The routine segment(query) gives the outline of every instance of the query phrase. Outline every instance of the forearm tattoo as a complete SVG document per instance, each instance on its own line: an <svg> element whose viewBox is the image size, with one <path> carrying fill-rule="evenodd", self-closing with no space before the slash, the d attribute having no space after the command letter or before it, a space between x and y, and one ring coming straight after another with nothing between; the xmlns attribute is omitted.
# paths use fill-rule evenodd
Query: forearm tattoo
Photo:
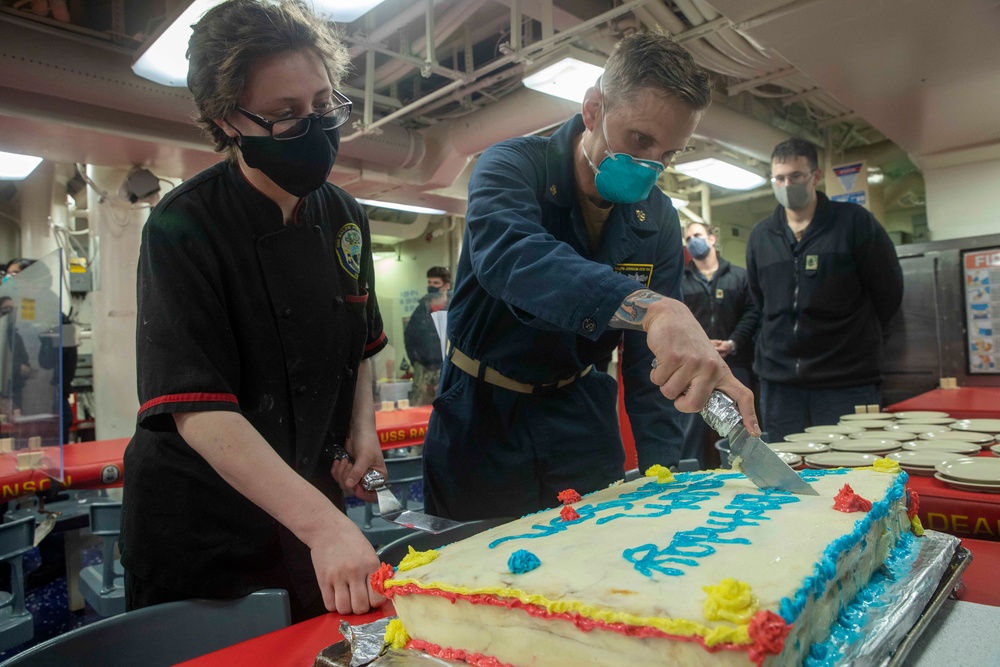
<svg viewBox="0 0 1000 667"><path fill-rule="evenodd" d="M629 295L620 305L609 323L609 327L619 329L643 330L643 321L650 305L655 302L666 298L652 290L642 289Z"/></svg>

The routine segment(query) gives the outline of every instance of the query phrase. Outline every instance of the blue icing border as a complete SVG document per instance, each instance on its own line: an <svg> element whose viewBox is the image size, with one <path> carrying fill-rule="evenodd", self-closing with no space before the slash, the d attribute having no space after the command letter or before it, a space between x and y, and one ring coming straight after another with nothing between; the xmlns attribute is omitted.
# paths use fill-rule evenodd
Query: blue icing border
<svg viewBox="0 0 1000 667"><path fill-rule="evenodd" d="M827 546L821 559L814 566L814 572L804 580L803 584L791 598L783 598L780 602L779 613L788 625L794 623L803 610L810 594L819 595L836 575L836 564L841 555L864 540L873 523L887 516L891 505L904 495L908 475L904 472L899 472L893 485L882 500L872 504L872 509L856 522L852 532L837 539Z"/></svg>
<svg viewBox="0 0 1000 667"><path fill-rule="evenodd" d="M887 585L908 573L919 551L915 537L910 533L903 533L898 543L890 553L881 571L876 572L867 586L860 590L854 600L841 611L831 628L830 635L826 641L813 644L804 660L805 667L833 667L841 660L844 648L860 640L864 636L862 630L873 613L877 613L885 603L884 598Z"/></svg>

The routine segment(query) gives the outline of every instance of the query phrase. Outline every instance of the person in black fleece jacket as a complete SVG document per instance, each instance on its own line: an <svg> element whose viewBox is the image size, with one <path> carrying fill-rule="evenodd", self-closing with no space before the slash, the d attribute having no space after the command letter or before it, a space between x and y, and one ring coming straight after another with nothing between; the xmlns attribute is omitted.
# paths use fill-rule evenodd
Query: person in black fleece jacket
<svg viewBox="0 0 1000 667"><path fill-rule="evenodd" d="M835 424L841 415L853 412L856 404L879 404L883 356L883 331L900 306L903 292L902 273L894 247L883 227L869 211L857 204L833 201L815 189L821 177L815 145L797 138L778 144L772 155L772 184L779 206L752 230L747 247L747 272L753 298L761 310L761 328L755 351L754 370L760 380L763 428L773 443L810 425Z"/></svg>

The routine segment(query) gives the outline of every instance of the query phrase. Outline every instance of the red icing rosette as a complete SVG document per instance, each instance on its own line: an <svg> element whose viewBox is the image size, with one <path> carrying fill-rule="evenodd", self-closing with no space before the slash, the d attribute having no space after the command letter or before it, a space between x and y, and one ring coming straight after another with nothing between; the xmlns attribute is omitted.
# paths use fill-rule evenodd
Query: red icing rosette
<svg viewBox="0 0 1000 667"><path fill-rule="evenodd" d="M560 513L561 517L564 522L574 521L580 518L580 516L573 508L567 505L562 508Z"/></svg>
<svg viewBox="0 0 1000 667"><path fill-rule="evenodd" d="M575 503L581 500L580 494L573 489L567 489L557 494L557 499L565 505Z"/></svg>
<svg viewBox="0 0 1000 667"><path fill-rule="evenodd" d="M387 592L384 585L386 581L393 578L396 570L390 564L382 563L380 567L375 572L370 575L370 584L373 591L384 597L391 597L391 592Z"/></svg>
<svg viewBox="0 0 1000 667"><path fill-rule="evenodd" d="M854 492L849 484L845 484L837 494L833 507L836 510L847 513L854 512L868 512L872 507L872 503Z"/></svg>
<svg viewBox="0 0 1000 667"><path fill-rule="evenodd" d="M912 521L917 514L918 513L920 501L918 493L914 489L906 488L908 501L907 506L907 517Z"/></svg>
<svg viewBox="0 0 1000 667"><path fill-rule="evenodd" d="M768 610L761 610L752 619L747 629L749 636L754 642L748 653L749 659L759 666L768 655L777 655L783 650L785 638L792 627L786 623L782 617Z"/></svg>

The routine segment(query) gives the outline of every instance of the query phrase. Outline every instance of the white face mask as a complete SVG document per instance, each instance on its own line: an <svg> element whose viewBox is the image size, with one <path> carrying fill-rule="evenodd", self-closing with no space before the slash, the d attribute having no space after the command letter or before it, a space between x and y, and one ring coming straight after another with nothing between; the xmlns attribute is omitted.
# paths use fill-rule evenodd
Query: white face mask
<svg viewBox="0 0 1000 667"><path fill-rule="evenodd" d="M805 208L809 204L810 198L809 183L807 181L799 184L782 186L772 185L773 191L778 202L787 209L794 210L800 210Z"/></svg>

